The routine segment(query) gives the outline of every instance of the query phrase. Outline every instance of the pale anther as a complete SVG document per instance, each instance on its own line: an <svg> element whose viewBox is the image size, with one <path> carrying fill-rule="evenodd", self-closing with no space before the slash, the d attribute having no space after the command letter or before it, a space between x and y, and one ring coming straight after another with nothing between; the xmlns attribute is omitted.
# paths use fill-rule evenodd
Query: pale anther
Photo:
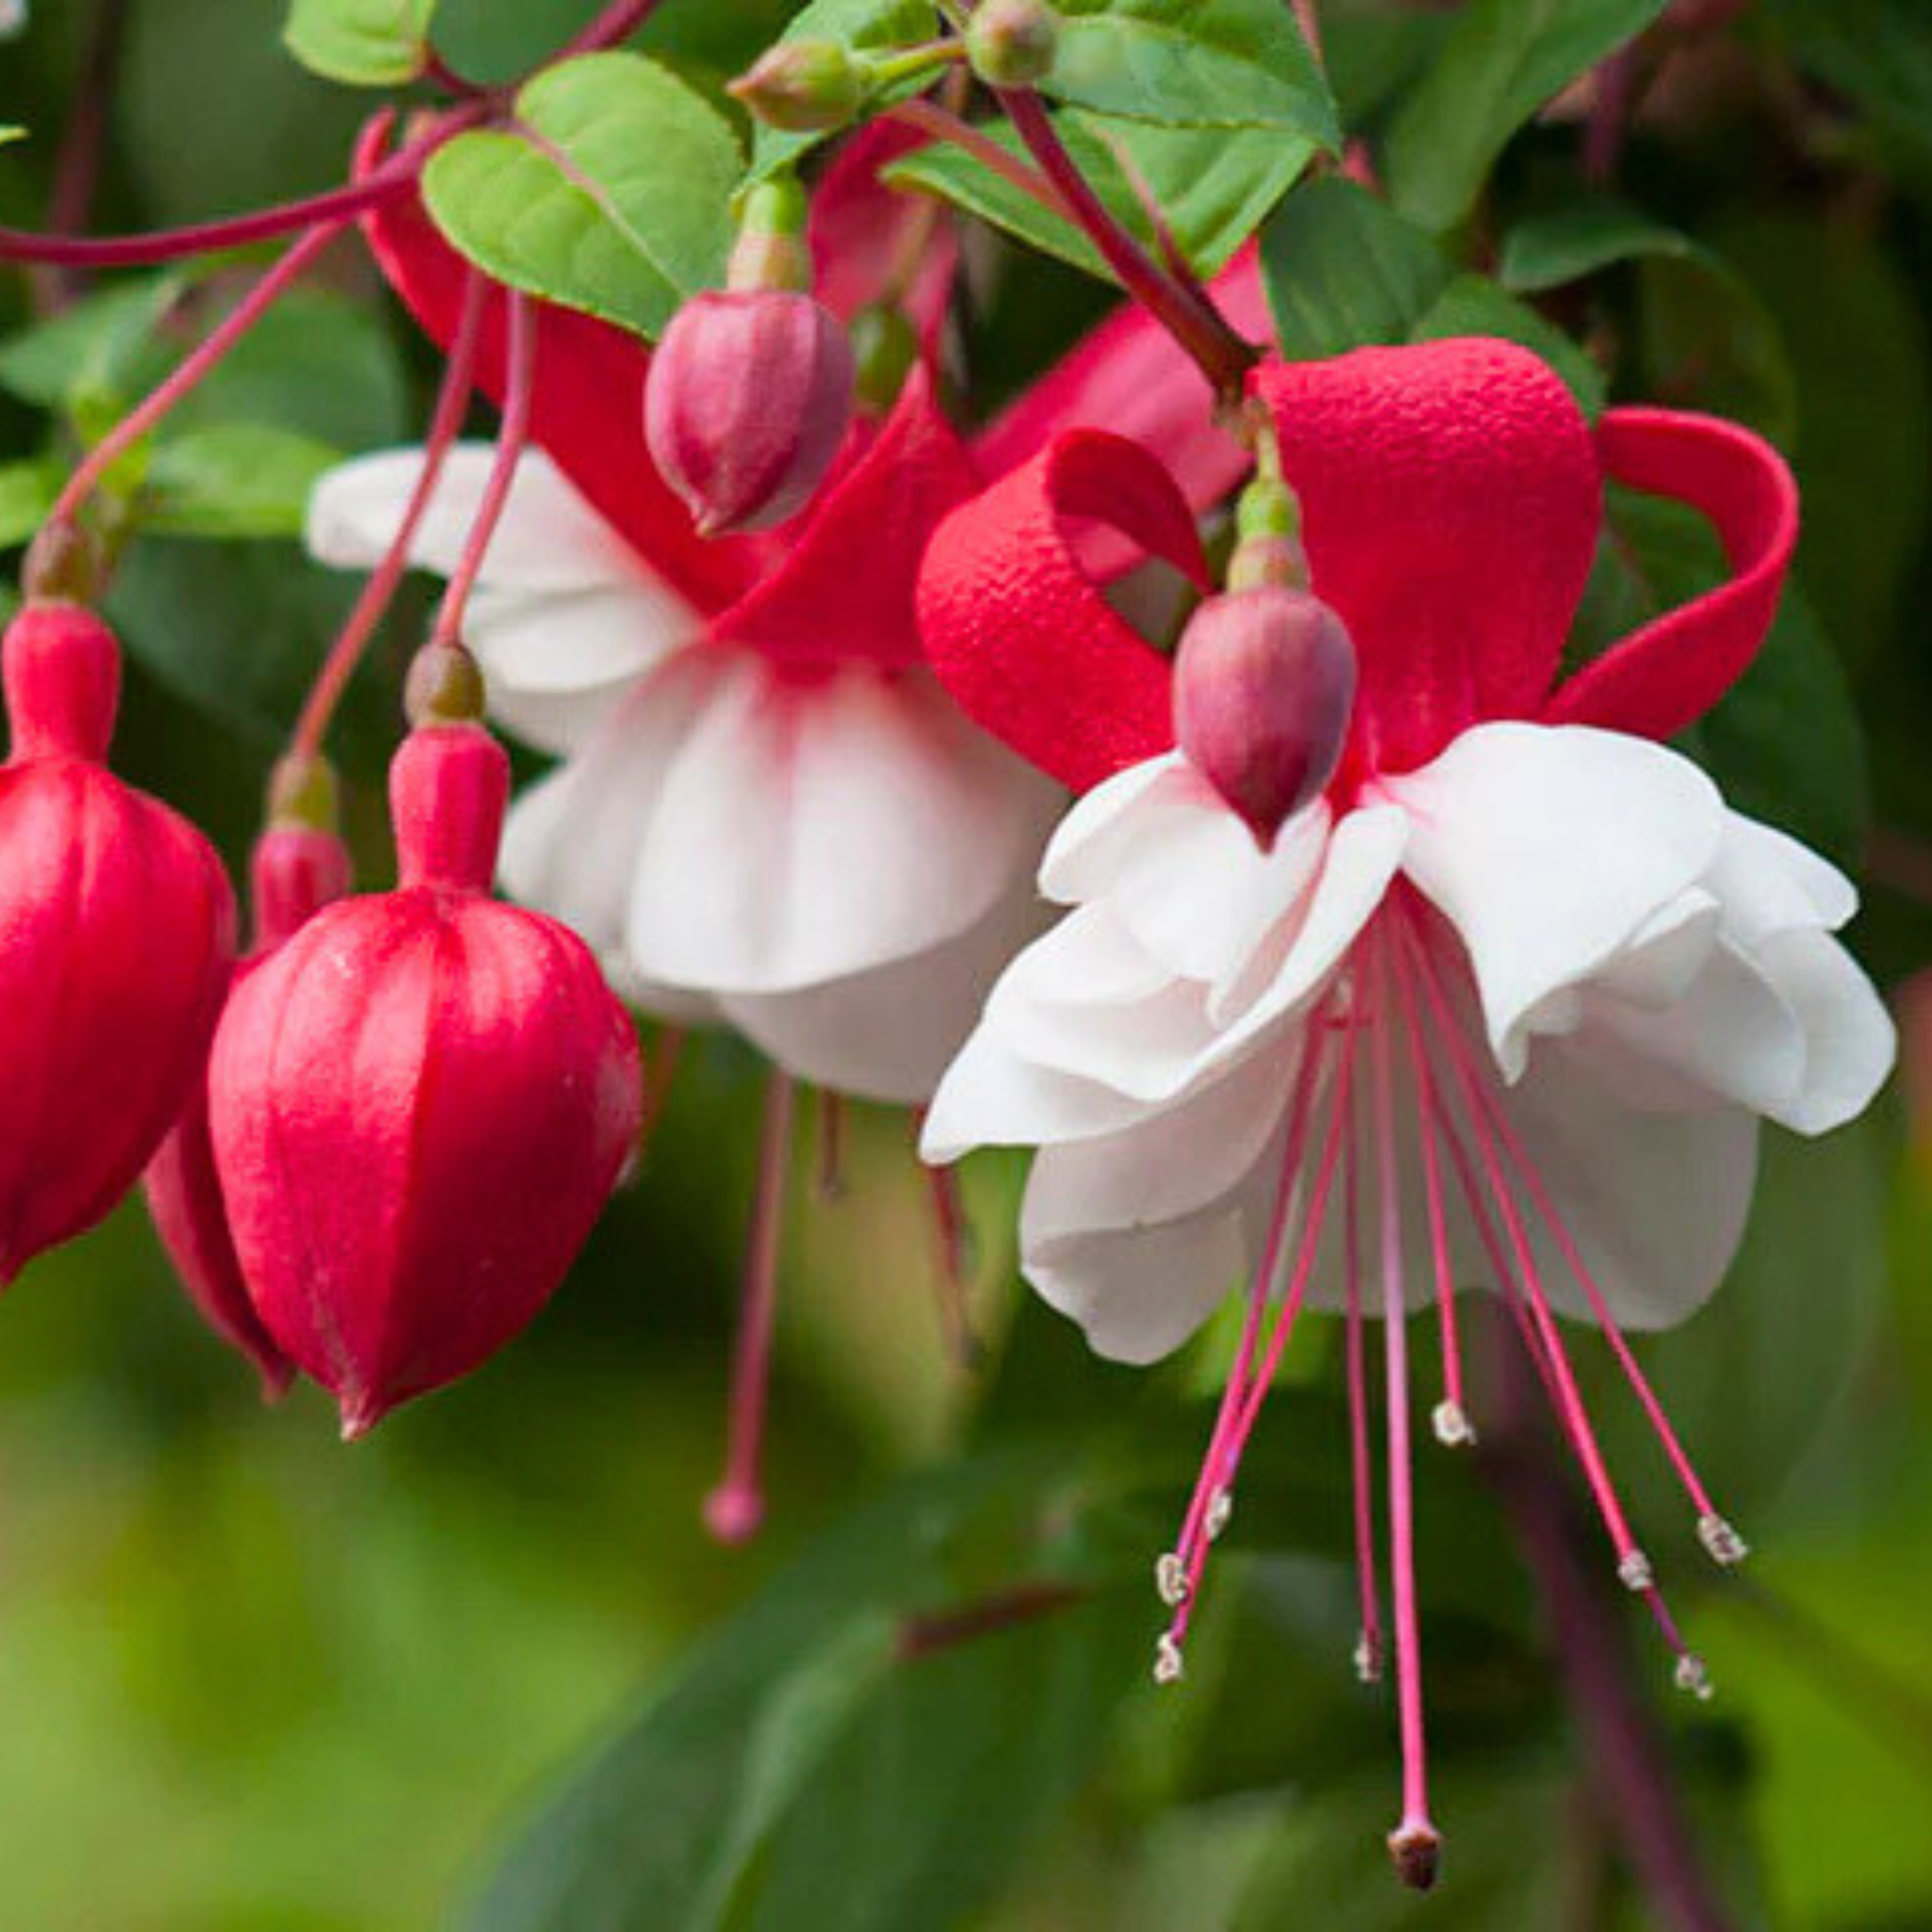
<svg viewBox="0 0 1932 1932"><path fill-rule="evenodd" d="M1157 1592L1163 1603L1171 1607L1178 1607L1186 1602L1191 1591L1184 1564L1178 1553L1167 1551L1157 1558L1154 1572Z"/></svg>
<svg viewBox="0 0 1932 1932"><path fill-rule="evenodd" d="M1380 1645L1365 1631L1359 1637L1353 1653L1354 1666L1358 1681L1365 1684L1372 1684L1379 1682L1383 1673Z"/></svg>
<svg viewBox="0 0 1932 1932"><path fill-rule="evenodd" d="M1696 1530L1700 1541L1713 1561L1724 1567L1733 1567L1744 1562L1750 1547L1728 1520L1713 1513L1700 1517Z"/></svg>
<svg viewBox="0 0 1932 1932"><path fill-rule="evenodd" d="M1709 1701L1714 1694L1714 1688L1705 1661L1694 1653L1686 1653L1678 1659L1674 1676L1676 1688L1703 1702Z"/></svg>
<svg viewBox="0 0 1932 1932"><path fill-rule="evenodd" d="M1634 1592L1642 1593L1652 1587L1654 1580L1654 1570L1649 1559L1641 1550L1633 1549L1619 1562L1617 1573L1620 1581L1626 1588Z"/></svg>
<svg viewBox="0 0 1932 1932"><path fill-rule="evenodd" d="M1233 1513L1234 1501L1232 1491L1226 1488L1216 1488L1210 1498L1205 1513L1204 1526L1205 1534L1210 1541L1218 1540L1226 1528Z"/></svg>
<svg viewBox="0 0 1932 1932"><path fill-rule="evenodd" d="M1445 1400L1436 1405L1432 1415L1432 1430L1439 1442L1448 1448L1472 1445L1477 1441L1476 1432L1465 1410L1455 1401Z"/></svg>
<svg viewBox="0 0 1932 1932"><path fill-rule="evenodd" d="M1167 1686L1179 1681L1184 1674L1184 1658L1179 1643L1171 1634L1163 1633L1157 1640L1152 1673L1156 1684Z"/></svg>

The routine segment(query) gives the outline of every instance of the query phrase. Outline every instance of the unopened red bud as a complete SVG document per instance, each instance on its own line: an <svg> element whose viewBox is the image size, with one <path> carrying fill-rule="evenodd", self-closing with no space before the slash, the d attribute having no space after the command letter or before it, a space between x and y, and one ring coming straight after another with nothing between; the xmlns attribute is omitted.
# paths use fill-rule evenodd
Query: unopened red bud
<svg viewBox="0 0 1932 1932"><path fill-rule="evenodd" d="M792 517L812 498L838 452L850 418L855 383L854 358L842 327L823 306L805 294L761 290L699 295L681 309L664 336L647 378L645 404L647 442L661 473L688 504L703 535L767 527Z"/></svg>
<svg viewBox="0 0 1932 1932"><path fill-rule="evenodd" d="M856 116L870 85L870 69L842 43L832 39L799 39L781 43L767 50L749 70L729 84L729 91L757 120L772 128L794 132L826 131L843 127Z"/></svg>
<svg viewBox="0 0 1932 1932"><path fill-rule="evenodd" d="M1197 609L1180 640L1174 675L1174 714L1178 742L1186 756L1248 826L1263 850L1270 850L1282 824L1322 793L1335 771L1348 735L1356 683L1356 656L1347 632L1333 610L1308 592L1271 585L1216 596Z"/></svg>
<svg viewBox="0 0 1932 1932"><path fill-rule="evenodd" d="M1050 74L1057 53L1060 16L1040 0L983 0L971 16L964 35L968 58L975 74L990 86L1011 88L1033 87Z"/></svg>

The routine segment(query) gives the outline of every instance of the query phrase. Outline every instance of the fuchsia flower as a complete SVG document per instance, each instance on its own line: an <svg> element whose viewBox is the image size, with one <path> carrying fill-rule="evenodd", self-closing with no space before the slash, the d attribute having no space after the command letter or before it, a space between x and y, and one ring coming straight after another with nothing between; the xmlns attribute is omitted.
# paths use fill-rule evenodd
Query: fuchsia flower
<svg viewBox="0 0 1932 1932"><path fill-rule="evenodd" d="M638 410L650 356L641 343L588 317L542 309L532 453L485 562L466 636L487 671L494 711L510 729L563 761L512 809L502 864L508 890L568 921L594 946L634 1002L669 1018L726 1020L796 1076L874 1099L922 1101L970 1028L994 973L1038 924L1031 873L1061 794L957 710L922 661L912 596L924 544L943 516L1073 416L1117 411L1117 423L1166 442L1195 501L1209 502L1234 480L1240 452L1207 424L1207 386L1144 317L1122 316L969 448L939 411L931 368L916 368L886 419L856 428L814 506L783 530L706 542L648 459ZM846 317L877 298L893 256L899 199L878 188L875 171L907 138L883 127L849 142L814 198L812 237L821 302ZM311 506L310 546L328 562L367 568L388 544L422 463L415 452L356 461L324 478ZM448 341L460 310L462 271L416 209L372 218L370 235L386 272L433 337ZM488 466L483 450L454 451L414 550L430 568L451 567ZM929 343L944 312L952 253L942 242L909 299ZM1258 310L1258 278L1245 266L1226 294L1238 314ZM501 327L485 332L483 382L498 386Z"/></svg>
<svg viewBox="0 0 1932 1932"><path fill-rule="evenodd" d="M0 779L0 1022L9 1086L0 1121L0 1285L37 1254L94 1226L135 1183L196 1080L227 980L235 933L232 896L218 856L202 835L164 805L118 781L104 766L119 694L119 647L103 620L72 603L30 601L6 628L4 680L13 742Z"/></svg>
<svg viewBox="0 0 1932 1932"><path fill-rule="evenodd" d="M580 940L552 920L489 898L509 776L503 750L477 725L451 723L416 729L395 755L391 784L400 877L394 892L342 899L318 912L236 986L218 1030L208 1076L212 1140L233 1244L257 1316L279 1351L339 1399L346 1435L361 1435L398 1402L466 1374L527 1324L554 1291L602 1209L634 1144L640 1106L639 1052L632 1025Z"/></svg>
<svg viewBox="0 0 1932 1932"><path fill-rule="evenodd" d="M1718 1562L1744 1552L1695 1475L1622 1332L1681 1321L1713 1291L1736 1250L1750 1201L1760 1118L1816 1135L1858 1113L1888 1072L1894 1034L1874 990L1831 934L1856 909L1850 883L1794 840L1730 810L1707 776L1660 742L1707 711L1748 666L1771 620L1797 532L1794 485L1770 448L1723 422L1641 408L1610 411L1593 434L1553 374L1520 348L1473 340L1258 370L1253 381L1301 506L1311 586L1353 638L1359 685L1340 769L1264 848L1242 814L1174 745L1170 668L1103 603L1072 548L1074 520L1100 516L1203 580L1192 518L1172 482L1142 450L1089 432L1065 436L949 520L932 547L920 590L924 632L938 674L971 716L1083 796L1047 850L1040 884L1069 913L1008 967L932 1106L924 1150L940 1162L986 1142L1037 1147L1020 1231L1028 1276L1108 1357L1145 1363L1180 1345L1251 1268L1246 1332L1178 1546L1159 1568L1172 1615L1157 1674L1178 1676L1190 1607L1271 1376L1302 1306L1346 1312L1360 1442L1360 1321L1384 1316L1396 1664L1408 1771L1397 1860L1420 1882L1432 1874L1412 1557L1406 1311L1435 1304L1444 1344L1442 1440L1468 1441L1454 1295L1479 1282L1500 1293L1520 1329L1601 1508L1622 1576L1678 1641L1598 1449L1555 1316L1596 1323L1654 1422ZM1564 678L1559 662L1599 538L1606 478L1685 501L1716 526L1734 575ZM1378 1666L1381 1627L1363 1493L1364 1668ZM1702 1667L1678 1646L1680 1682L1699 1688Z"/></svg>

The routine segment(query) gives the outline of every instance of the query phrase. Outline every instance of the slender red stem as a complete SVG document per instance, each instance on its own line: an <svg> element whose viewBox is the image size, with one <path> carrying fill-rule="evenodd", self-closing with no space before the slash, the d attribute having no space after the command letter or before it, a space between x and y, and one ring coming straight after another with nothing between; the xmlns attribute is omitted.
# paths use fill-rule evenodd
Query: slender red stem
<svg viewBox="0 0 1932 1932"><path fill-rule="evenodd" d="M46 518L48 525L70 524L110 466L212 372L273 304L314 262L342 231L346 223L339 220L310 230L261 277L234 309L168 376L94 446L70 475Z"/></svg>
<svg viewBox="0 0 1932 1932"><path fill-rule="evenodd" d="M641 27L655 10L661 0L614 0L603 10L566 45L556 57L560 60L614 46L631 36Z"/></svg>
<svg viewBox="0 0 1932 1932"><path fill-rule="evenodd" d="M1028 165L976 127L937 102L916 98L894 105L879 117L919 130L934 139L958 147L1052 214L1071 222L1075 218L1053 184L1037 170Z"/></svg>
<svg viewBox="0 0 1932 1932"><path fill-rule="evenodd" d="M319 755L334 715L408 566L412 544L440 480L447 455L460 430L471 394L483 310L490 284L473 270L467 278L462 312L425 437L421 471L388 548L368 579L316 676L298 718L290 744L290 759L305 762Z"/></svg>
<svg viewBox="0 0 1932 1932"><path fill-rule="evenodd" d="M431 632L431 646L458 646L468 602L508 502L519 464L528 443L534 383L536 337L535 317L530 300L512 290L506 296L508 310L507 379L502 417L492 468L456 567L450 577Z"/></svg>

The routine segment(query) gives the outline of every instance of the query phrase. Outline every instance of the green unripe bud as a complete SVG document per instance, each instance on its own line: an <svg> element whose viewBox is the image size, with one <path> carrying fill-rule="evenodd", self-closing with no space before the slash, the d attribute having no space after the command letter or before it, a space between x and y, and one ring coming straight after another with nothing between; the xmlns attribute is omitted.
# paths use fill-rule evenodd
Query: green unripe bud
<svg viewBox="0 0 1932 1932"><path fill-rule="evenodd" d="M746 192L740 209L738 237L728 263L727 286L737 292L766 290L808 292L813 280L812 256L806 237L809 214L808 198L795 178L788 173L760 182Z"/></svg>
<svg viewBox="0 0 1932 1932"><path fill-rule="evenodd" d="M830 39L802 39L780 43L768 49L746 72L730 83L728 90L755 118L769 127L789 132L824 132L842 128L854 118L869 89L870 68L842 42Z"/></svg>
<svg viewBox="0 0 1932 1932"><path fill-rule="evenodd" d="M1059 15L1042 0L984 0L972 15L964 33L968 58L976 76L994 88L1015 88L1034 86L1051 74L1058 50Z"/></svg>

